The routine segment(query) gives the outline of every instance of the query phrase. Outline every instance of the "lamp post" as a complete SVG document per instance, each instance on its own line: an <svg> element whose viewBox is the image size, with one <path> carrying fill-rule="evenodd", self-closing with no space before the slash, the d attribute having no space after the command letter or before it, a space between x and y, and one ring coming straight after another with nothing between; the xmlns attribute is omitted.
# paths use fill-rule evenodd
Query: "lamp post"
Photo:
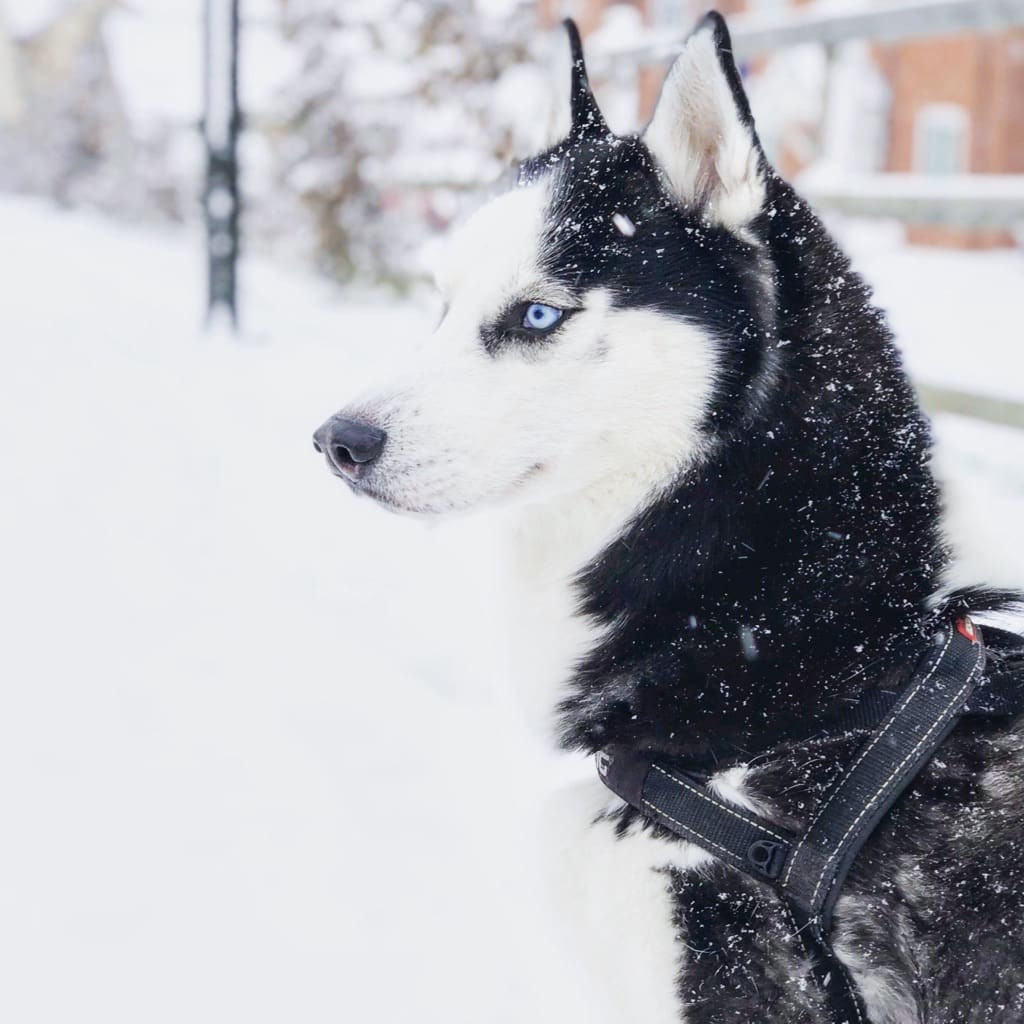
<svg viewBox="0 0 1024 1024"><path fill-rule="evenodd" d="M222 309L226 312L233 328L238 324L236 274L239 243L239 202L237 144L241 123L238 99L238 64L239 0L206 0L204 14L204 110L202 130L206 153L206 181L203 199L207 241L208 287L207 323Z"/></svg>

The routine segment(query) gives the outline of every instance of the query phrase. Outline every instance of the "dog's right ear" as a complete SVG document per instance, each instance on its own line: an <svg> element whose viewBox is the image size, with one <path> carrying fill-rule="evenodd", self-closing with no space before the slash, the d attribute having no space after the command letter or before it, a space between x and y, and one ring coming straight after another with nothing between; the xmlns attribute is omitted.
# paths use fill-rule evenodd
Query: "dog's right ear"
<svg viewBox="0 0 1024 1024"><path fill-rule="evenodd" d="M765 197L765 159L755 132L750 108L732 54L731 40L723 18L712 11L696 26L670 70L643 139L668 180L669 187L684 204L700 208L708 219L734 229L742 228L761 211Z"/></svg>
<svg viewBox="0 0 1024 1024"><path fill-rule="evenodd" d="M557 85L557 100L550 106L540 141L540 150L552 149L569 140L578 139L591 135L596 136L609 135L610 131L590 87L581 38L577 25L572 19L565 19L560 26L567 36L569 45L567 51L562 37L557 39L557 46L551 54L551 63ZM567 103L564 91L564 79L569 79Z"/></svg>
<svg viewBox="0 0 1024 1024"><path fill-rule="evenodd" d="M562 22L569 40L572 69L570 91L570 103L572 123L571 134L580 136L609 134L609 130L591 89L585 62L581 38L577 25L570 17Z"/></svg>

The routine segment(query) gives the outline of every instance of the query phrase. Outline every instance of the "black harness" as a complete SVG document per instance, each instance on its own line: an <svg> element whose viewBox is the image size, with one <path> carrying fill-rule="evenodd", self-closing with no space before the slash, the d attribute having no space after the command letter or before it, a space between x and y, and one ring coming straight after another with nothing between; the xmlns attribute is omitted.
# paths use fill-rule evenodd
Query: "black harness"
<svg viewBox="0 0 1024 1024"><path fill-rule="evenodd" d="M871 833L964 715L1000 716L1024 713L1024 679L1018 671L984 676L987 651L977 628L964 616L939 633L925 652L910 679L900 690L870 689L832 724L831 735L860 731L870 733L850 764L819 801L803 834L796 835L744 809L721 800L697 778L677 767L627 748L609 747L596 755L601 781L642 815L775 890L797 936L811 962L814 976L825 996L833 1024L867 1024L865 1007L850 975L829 941L833 911L852 863ZM1021 639L995 630L1004 648L1021 647Z"/></svg>

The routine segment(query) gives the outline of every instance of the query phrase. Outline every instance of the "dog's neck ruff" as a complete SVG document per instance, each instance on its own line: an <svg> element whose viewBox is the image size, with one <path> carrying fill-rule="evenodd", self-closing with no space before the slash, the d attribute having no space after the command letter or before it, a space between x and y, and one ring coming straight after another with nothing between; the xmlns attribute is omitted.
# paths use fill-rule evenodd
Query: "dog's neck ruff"
<svg viewBox="0 0 1024 1024"><path fill-rule="evenodd" d="M965 615L944 628L922 654L908 682L898 691L870 690L816 735L869 734L853 759L811 812L807 828L798 835L714 795L690 766L651 757L629 747L608 747L597 754L598 773L608 788L651 821L775 890L823 993L832 1024L867 1024L865 1005L847 969L831 947L830 934L833 912L848 872L863 844L964 715L1006 715L1024 713L1024 676L982 681L987 652L976 626Z"/></svg>

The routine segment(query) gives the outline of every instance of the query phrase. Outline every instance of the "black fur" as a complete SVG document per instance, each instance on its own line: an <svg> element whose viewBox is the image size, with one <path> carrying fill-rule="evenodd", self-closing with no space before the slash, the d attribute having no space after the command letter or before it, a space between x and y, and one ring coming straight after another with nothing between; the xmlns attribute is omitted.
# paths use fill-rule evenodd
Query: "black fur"
<svg viewBox="0 0 1024 1024"><path fill-rule="evenodd" d="M720 430L740 423L749 404L744 393L759 374L772 339L774 309L760 282L761 256L755 247L722 228L706 223L698 210L684 210L665 190L651 154L639 139L592 133L525 164L519 178L527 181L541 174L553 175L553 199L543 246L546 273L576 294L597 287L608 288L619 307L650 307L696 321L721 338L721 377L709 414ZM635 226L635 234L627 237L616 225L616 215L625 216Z"/></svg>
<svg viewBox="0 0 1024 1024"><path fill-rule="evenodd" d="M744 761L759 752L751 786L794 829L854 748L852 739L801 740L830 708L871 683L897 681L937 618L934 600L949 556L940 531L940 498L930 467L931 439L882 314L870 302L869 290L811 210L766 164L767 200L748 241L704 222L701 209L686 209L668 194L646 146L636 138L616 139L604 129L579 133L522 167L523 179L553 174L547 269L572 290L607 287L620 306L647 306L699 322L718 338L724 370L706 425L713 452L633 523L578 579L581 611L606 627L606 638L579 666L560 714L565 745L590 752L611 743L632 745L668 756ZM837 913L836 941L875 972L884 971L896 1004L927 1022L1024 1021L1024 823L1024 760L1018 726L962 725L877 832L858 860ZM679 982L689 1022L741 1021L810 1022L823 1020L820 1004L772 897L724 866L706 877L673 878L678 923L689 948ZM721 60L745 124L753 124L721 19L713 22ZM950 597L949 609L978 611L1005 603L1006 595L978 590ZM614 213L628 216L638 229L631 238L615 229Z"/></svg>

